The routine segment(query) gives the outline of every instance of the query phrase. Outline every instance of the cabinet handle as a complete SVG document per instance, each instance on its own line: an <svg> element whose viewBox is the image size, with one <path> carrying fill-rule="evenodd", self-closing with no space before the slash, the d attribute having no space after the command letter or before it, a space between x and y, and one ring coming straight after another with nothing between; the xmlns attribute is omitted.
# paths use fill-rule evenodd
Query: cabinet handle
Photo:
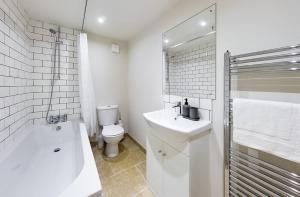
<svg viewBox="0 0 300 197"><path fill-rule="evenodd" d="M163 150L158 150L158 153L161 153L162 151Z"/></svg>
<svg viewBox="0 0 300 197"><path fill-rule="evenodd" d="M168 154L164 153L163 152L162 156L166 156Z"/></svg>

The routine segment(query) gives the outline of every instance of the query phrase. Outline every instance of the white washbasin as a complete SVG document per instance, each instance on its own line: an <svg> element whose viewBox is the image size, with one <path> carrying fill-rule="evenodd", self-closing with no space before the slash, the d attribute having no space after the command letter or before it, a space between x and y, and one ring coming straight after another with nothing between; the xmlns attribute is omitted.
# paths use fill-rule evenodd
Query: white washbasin
<svg viewBox="0 0 300 197"><path fill-rule="evenodd" d="M186 119L181 116L177 117L177 113L176 113L171 110L158 110L160 111L156 111L145 113L143 115L150 127L154 128L153 129L152 131L159 135L162 135L166 137L172 137L177 139L181 141L183 141L191 137L207 131L211 128L211 122L206 120L202 120L196 121Z"/></svg>

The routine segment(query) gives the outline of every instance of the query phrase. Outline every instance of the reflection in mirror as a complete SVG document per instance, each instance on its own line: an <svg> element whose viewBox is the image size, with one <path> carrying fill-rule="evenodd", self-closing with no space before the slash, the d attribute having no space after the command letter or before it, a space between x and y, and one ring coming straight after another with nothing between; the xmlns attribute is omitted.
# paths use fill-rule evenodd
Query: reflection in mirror
<svg viewBox="0 0 300 197"><path fill-rule="evenodd" d="M164 82L163 80L164 102L170 102L183 101L184 98L188 98L194 102L195 107L199 107L201 99L212 100L210 99L215 99L216 83L216 76L215 72L216 68L216 36L215 17L216 13L215 8L215 4L171 29L163 34L163 50Z"/></svg>

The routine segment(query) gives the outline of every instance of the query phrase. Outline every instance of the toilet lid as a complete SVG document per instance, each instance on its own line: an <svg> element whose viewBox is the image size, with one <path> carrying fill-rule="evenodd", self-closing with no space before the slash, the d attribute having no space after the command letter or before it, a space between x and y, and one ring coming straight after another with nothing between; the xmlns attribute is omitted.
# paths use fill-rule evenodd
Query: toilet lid
<svg viewBox="0 0 300 197"><path fill-rule="evenodd" d="M120 135L124 133L124 129L121 126L117 125L107 125L109 126L104 126L102 131L102 135L105 136L113 136Z"/></svg>

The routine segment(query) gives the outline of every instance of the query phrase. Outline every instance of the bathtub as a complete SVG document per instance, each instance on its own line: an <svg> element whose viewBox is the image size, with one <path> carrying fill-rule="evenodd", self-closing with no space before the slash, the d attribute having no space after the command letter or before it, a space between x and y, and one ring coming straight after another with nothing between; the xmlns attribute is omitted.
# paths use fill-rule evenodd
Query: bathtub
<svg viewBox="0 0 300 197"><path fill-rule="evenodd" d="M102 192L101 183L98 174L93 155L90 146L85 126L78 121L69 121L64 123L60 123L56 125L35 126L28 128L28 132L22 141L8 153L8 151L1 154L0 161L0 197L18 197L22 196L27 197L102 197ZM60 131L58 127L61 127Z"/></svg>

